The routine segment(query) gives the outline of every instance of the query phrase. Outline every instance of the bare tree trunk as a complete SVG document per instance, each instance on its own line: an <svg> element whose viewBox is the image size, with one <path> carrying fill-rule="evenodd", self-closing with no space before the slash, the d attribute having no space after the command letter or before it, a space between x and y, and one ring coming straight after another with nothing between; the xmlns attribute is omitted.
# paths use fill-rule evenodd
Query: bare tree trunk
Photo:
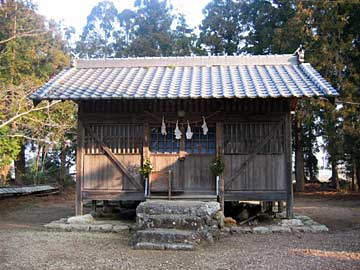
<svg viewBox="0 0 360 270"><path fill-rule="evenodd" d="M356 161L357 160L353 159L352 166L352 191L357 192L358 192L359 188L358 187L357 168L357 166Z"/></svg>
<svg viewBox="0 0 360 270"><path fill-rule="evenodd" d="M42 150L42 146L38 144L37 147L38 147L37 152L36 161L35 159L35 164L34 173L37 175L39 171L39 166ZM37 176L35 176L35 180L33 184L38 184L37 181L38 183L37 179Z"/></svg>
<svg viewBox="0 0 360 270"><path fill-rule="evenodd" d="M42 151L41 162L41 172L44 172L45 171L45 167L46 159L49 149L49 145L47 144L46 143L43 147Z"/></svg>
<svg viewBox="0 0 360 270"><path fill-rule="evenodd" d="M66 171L66 165L67 147L64 145L62 145L62 148L60 158L60 173L58 181L58 184L60 193L62 193L64 189L65 177L67 172Z"/></svg>
<svg viewBox="0 0 360 270"><path fill-rule="evenodd" d="M304 163L303 146L302 141L301 126L302 122L300 116L299 118L299 114L296 120L296 126L295 147L295 172L296 184L295 188L297 192L303 192L304 190L304 183L305 179L304 174Z"/></svg>
<svg viewBox="0 0 360 270"><path fill-rule="evenodd" d="M21 147L20 151L18 155L17 160L15 160L15 179L16 183L22 185L24 181L24 175L26 171L25 151L25 144L22 144Z"/></svg>
<svg viewBox="0 0 360 270"><path fill-rule="evenodd" d="M358 161L356 161L356 174L358 186L359 187L360 171L360 162ZM358 191L360 191L360 190L358 187Z"/></svg>
<svg viewBox="0 0 360 270"><path fill-rule="evenodd" d="M341 190L340 189L338 173L336 160L335 162L334 159L332 162L331 160L332 175L331 179L332 183L332 186L336 188L337 191Z"/></svg>
<svg viewBox="0 0 360 270"><path fill-rule="evenodd" d="M0 185L2 186L6 186L8 182L8 178L10 173L11 165L6 165L0 168Z"/></svg>

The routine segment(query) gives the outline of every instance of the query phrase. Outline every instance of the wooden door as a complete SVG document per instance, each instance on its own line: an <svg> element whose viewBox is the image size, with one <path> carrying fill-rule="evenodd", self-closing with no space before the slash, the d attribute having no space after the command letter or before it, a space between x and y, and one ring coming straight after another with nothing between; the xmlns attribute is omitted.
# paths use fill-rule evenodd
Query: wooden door
<svg viewBox="0 0 360 270"><path fill-rule="evenodd" d="M207 193L205 194L214 193L215 195L215 177L211 174L210 166L216 155L216 134L214 126L208 126L208 132L205 136L200 125L192 126L193 137L189 140L184 137L184 151L185 151L183 168L184 174L184 190L188 193Z"/></svg>
<svg viewBox="0 0 360 270"><path fill-rule="evenodd" d="M171 188L173 192L179 192L183 191L183 183L180 168L180 164L179 160L180 156L180 140L175 139L174 132L175 125L167 124L167 135L161 135L161 130L159 126L150 126L150 132L149 130L150 138L149 147L151 164L153 165L153 169L152 174L150 178L150 188L151 192L164 192L168 190L168 185L167 183L170 171L171 183Z"/></svg>

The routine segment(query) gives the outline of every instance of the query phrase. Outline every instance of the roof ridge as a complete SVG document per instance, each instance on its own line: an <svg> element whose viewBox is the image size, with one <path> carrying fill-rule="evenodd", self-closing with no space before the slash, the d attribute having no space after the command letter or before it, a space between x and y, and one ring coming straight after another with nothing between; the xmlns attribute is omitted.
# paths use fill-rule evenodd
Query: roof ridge
<svg viewBox="0 0 360 270"><path fill-rule="evenodd" d="M171 67L180 66L209 66L222 65L226 66L233 65L297 65L298 63L297 56L290 54L274 54L272 55L256 55L216 56L180 56L158 57L145 57L123 58L85 59L76 59L75 66L77 68L100 68L133 67L162 67L167 66Z"/></svg>

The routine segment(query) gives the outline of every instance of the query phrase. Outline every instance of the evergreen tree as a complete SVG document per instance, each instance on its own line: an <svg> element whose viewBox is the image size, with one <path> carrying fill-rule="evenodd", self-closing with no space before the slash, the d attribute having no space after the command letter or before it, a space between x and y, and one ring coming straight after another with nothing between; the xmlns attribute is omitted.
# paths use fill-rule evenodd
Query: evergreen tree
<svg viewBox="0 0 360 270"><path fill-rule="evenodd" d="M65 103L51 103L45 102L36 108L28 98L29 94L44 83L52 76L69 64L69 58L66 53L68 49L67 43L63 40L59 25L51 21L46 21L44 17L36 13L35 7L31 1L24 1L8 0L0 3L0 64L1 68L0 79L0 145L0 168L6 168L15 158L20 160L15 163L17 180L21 181L20 177L24 172L24 146L30 141L36 141L38 145L50 141L57 141L62 139L67 130L74 124L75 119L74 114L75 110L74 105L69 106Z"/></svg>
<svg viewBox="0 0 360 270"><path fill-rule="evenodd" d="M134 31L135 37L130 46L129 51L130 55L135 56L169 56L173 54L172 49L172 33L171 26L176 17L172 13L172 7L167 1L151 0L138 0L134 2L137 9L135 21L135 29Z"/></svg>
<svg viewBox="0 0 360 270"><path fill-rule="evenodd" d="M237 1L229 0L213 0L204 8L203 13L205 17L202 22L200 29L201 30L198 47L202 45L208 48L212 54L218 55L219 54L227 54L232 55L238 52L241 39L241 35L244 29L242 29L241 25L239 9L239 4Z"/></svg>
<svg viewBox="0 0 360 270"><path fill-rule="evenodd" d="M105 1L100 2L92 9L90 14L87 18L87 23L84 28L79 40L76 44L76 51L80 57L94 58L111 57L115 55L114 49L116 36L114 29L116 29L119 23L118 16L118 12L112 1L105 0Z"/></svg>

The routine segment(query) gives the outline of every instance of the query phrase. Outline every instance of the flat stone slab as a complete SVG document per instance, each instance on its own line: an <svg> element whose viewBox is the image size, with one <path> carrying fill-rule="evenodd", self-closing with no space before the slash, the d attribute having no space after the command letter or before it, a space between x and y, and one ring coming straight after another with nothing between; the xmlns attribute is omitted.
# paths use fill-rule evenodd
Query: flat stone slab
<svg viewBox="0 0 360 270"><path fill-rule="evenodd" d="M277 233L281 234L285 233L289 234L290 233L319 233L328 232L329 230L327 226L319 224L309 217L307 216L295 216L295 219L284 219L280 218L280 220L276 221L271 224L267 225L255 226L238 226L224 227L221 231L222 235L231 234L247 234L251 233L258 234L264 234Z"/></svg>
<svg viewBox="0 0 360 270"><path fill-rule="evenodd" d="M69 219L64 218L44 225L45 228L51 230L55 230L69 232L73 231L80 232L92 232L115 233L122 233L127 234L130 230L131 224L118 220L97 220L93 218L91 222L87 223L79 220L80 219L72 219L76 217L67 218ZM84 219L88 221L92 219L88 218ZM83 217L82 215L78 217Z"/></svg>
<svg viewBox="0 0 360 270"><path fill-rule="evenodd" d="M188 201L184 201L178 200L174 201L160 200L151 200L140 203L137 209L137 214L141 214L141 213L149 215L170 214L174 214L178 215L178 214L198 216L211 216L220 210L220 204L217 202Z"/></svg>
<svg viewBox="0 0 360 270"><path fill-rule="evenodd" d="M85 214L87 215L75 216L71 217L67 219L67 223L72 224L91 224L95 222L95 220L91 214Z"/></svg>
<svg viewBox="0 0 360 270"><path fill-rule="evenodd" d="M142 242L138 242L134 247L134 249L157 250L179 250L192 251L195 249L194 245L190 244L176 243L162 243Z"/></svg>

